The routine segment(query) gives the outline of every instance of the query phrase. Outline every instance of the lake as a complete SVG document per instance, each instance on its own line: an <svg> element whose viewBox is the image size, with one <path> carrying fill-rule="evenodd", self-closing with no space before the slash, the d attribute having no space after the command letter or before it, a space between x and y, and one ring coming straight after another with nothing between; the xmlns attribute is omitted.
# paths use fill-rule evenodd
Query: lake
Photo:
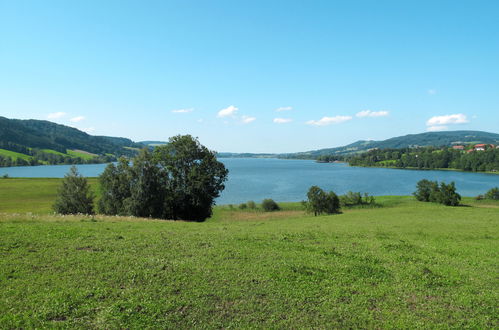
<svg viewBox="0 0 499 330"><path fill-rule="evenodd" d="M252 200L259 202L265 198L272 198L278 201L300 201L306 198L306 192L310 186L316 185L326 190L332 190L339 194L351 191L367 192L373 195L410 195L415 189L416 183L422 179L435 180L449 182L454 181L460 194L464 196L474 196L484 193L491 188L499 185L499 175L491 174L448 171L412 170L377 168L351 167L342 163L319 163L309 160L291 160L247 158L222 158L221 160L229 170L229 178L224 191L217 200L217 204L235 204ZM53 166L18 167L0 168L0 176L7 174L11 177L62 177L69 171L70 165L52 165ZM81 174L90 177L98 176L107 164L77 165Z"/></svg>

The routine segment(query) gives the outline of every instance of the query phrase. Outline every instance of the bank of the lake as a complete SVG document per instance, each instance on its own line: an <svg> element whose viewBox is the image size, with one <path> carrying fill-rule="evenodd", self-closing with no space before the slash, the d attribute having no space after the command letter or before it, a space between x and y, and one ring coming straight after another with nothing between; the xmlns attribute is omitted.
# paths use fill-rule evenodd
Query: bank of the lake
<svg viewBox="0 0 499 330"><path fill-rule="evenodd" d="M343 194L349 191L355 191L366 192L372 195L410 195L415 189L416 184L420 179L425 179L449 182L454 181L460 194L464 196L476 196L484 193L491 188L499 185L499 176L494 174L460 172L444 170L411 170L370 167L352 167L344 163L317 163L311 160L292 160L261 158L222 158L221 160L229 170L229 175L225 190L217 200L217 204L236 204L252 200L258 202L265 198L272 198L278 201L300 201L306 198L305 194L310 186L317 185L327 190L332 190L339 194ZM6 174L12 177L34 177L43 178L56 177L61 178L69 171L70 165L55 165L49 166L0 168L0 177ZM79 172L88 177L97 177L105 168L106 164L78 165ZM3 183L0 179L0 190Z"/></svg>

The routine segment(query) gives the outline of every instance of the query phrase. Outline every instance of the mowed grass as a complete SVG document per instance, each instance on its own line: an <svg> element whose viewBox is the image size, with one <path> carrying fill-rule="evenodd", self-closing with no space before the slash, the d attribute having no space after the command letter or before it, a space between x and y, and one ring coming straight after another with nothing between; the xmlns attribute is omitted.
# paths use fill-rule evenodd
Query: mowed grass
<svg viewBox="0 0 499 330"><path fill-rule="evenodd" d="M51 213L53 204L56 198L58 188L61 183L61 179L57 178L9 178L7 179L0 179L0 213L24 213L28 212L37 213ZM98 178L89 178L88 181L96 197L99 193Z"/></svg>
<svg viewBox="0 0 499 330"><path fill-rule="evenodd" d="M20 158L24 160L29 161L32 157L28 155L12 151L4 149L0 149L0 155L5 157L9 157L14 161Z"/></svg>
<svg viewBox="0 0 499 330"><path fill-rule="evenodd" d="M95 154L80 150L67 150L67 154L74 158L79 157L84 160L90 160L96 157L97 155Z"/></svg>
<svg viewBox="0 0 499 330"><path fill-rule="evenodd" d="M283 203L283 211L268 213L257 210L242 210L221 206L215 208L214 217L203 223L195 223L121 217L56 216L47 214L1 214L0 222L0 328L62 327L99 328L193 328L250 328L436 328L498 328L498 238L499 202L466 200L464 207L447 207L436 204L416 202L412 197L379 197L381 207L370 209L349 209L338 215L314 217L304 213L298 203ZM0 206L6 201L17 198L11 194L0 196ZM29 212L31 207L25 206L22 212Z"/></svg>

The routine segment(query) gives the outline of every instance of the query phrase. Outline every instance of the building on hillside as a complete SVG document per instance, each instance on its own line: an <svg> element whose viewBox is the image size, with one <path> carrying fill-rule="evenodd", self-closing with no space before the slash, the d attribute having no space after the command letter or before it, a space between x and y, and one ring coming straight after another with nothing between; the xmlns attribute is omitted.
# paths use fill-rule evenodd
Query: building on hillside
<svg viewBox="0 0 499 330"><path fill-rule="evenodd" d="M487 144L477 144L474 146L474 150L477 151L485 151L486 145Z"/></svg>
<svg viewBox="0 0 499 330"><path fill-rule="evenodd" d="M451 149L458 150L463 150L466 148L462 145L455 145L451 147L453 148Z"/></svg>

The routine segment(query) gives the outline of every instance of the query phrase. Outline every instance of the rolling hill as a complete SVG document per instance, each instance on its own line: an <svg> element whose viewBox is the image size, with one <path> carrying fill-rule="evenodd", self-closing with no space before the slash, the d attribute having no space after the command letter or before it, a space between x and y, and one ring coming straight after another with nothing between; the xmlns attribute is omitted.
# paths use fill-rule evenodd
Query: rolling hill
<svg viewBox="0 0 499 330"><path fill-rule="evenodd" d="M361 140L345 146L333 148L328 148L303 152L284 154L277 155L281 158L290 158L313 159L323 155L350 155L367 151L374 148L383 149L392 148L397 149L401 148L427 146L450 146L460 144L482 143L493 144L499 144L499 134L480 131L444 131L442 132L429 132L417 134L412 134L396 137L381 141L372 141Z"/></svg>
<svg viewBox="0 0 499 330"><path fill-rule="evenodd" d="M145 146L126 138L102 136L93 136L74 128L42 120L23 120L0 117L0 155L5 162L0 165L9 166L10 161L14 165L32 165L62 163L71 163L72 158L77 162L82 161L89 162L97 162L109 160L117 157L134 155L137 149Z"/></svg>

